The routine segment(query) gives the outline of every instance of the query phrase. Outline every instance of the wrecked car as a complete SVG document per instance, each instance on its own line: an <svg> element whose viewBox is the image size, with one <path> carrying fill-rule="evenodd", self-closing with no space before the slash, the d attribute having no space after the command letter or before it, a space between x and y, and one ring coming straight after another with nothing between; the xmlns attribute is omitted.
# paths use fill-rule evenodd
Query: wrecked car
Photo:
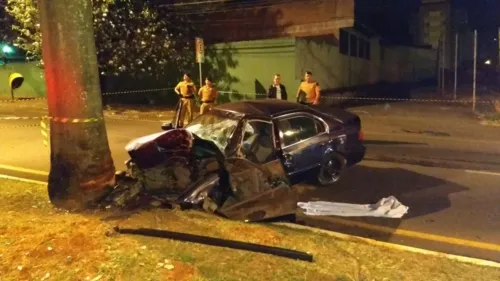
<svg viewBox="0 0 500 281"><path fill-rule="evenodd" d="M297 200L290 187L302 181L313 180L324 186L336 183L345 169L358 163L363 159L365 151L362 141L361 121L357 115L338 109L301 105L284 100L261 100L236 102L219 105L194 120L183 129L174 117L174 125L162 126L165 131L133 140L125 147L131 158L127 163L128 172L118 179L118 191L115 201L123 205L140 194L156 195L166 202L173 202L185 208L201 208L232 219L254 221L295 214Z"/></svg>

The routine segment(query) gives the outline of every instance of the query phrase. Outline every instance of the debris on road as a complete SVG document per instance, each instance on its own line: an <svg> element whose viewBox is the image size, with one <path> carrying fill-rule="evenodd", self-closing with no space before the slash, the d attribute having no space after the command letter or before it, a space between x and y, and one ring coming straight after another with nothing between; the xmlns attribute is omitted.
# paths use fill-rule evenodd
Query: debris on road
<svg viewBox="0 0 500 281"><path fill-rule="evenodd" d="M407 213L409 208L400 202L393 196L386 197L388 198L383 198L374 204L367 204L363 205L357 204L340 203L320 201L310 202L300 202L296 205L305 210L304 214L312 216L332 216L355 217L375 217L398 218L402 218Z"/></svg>

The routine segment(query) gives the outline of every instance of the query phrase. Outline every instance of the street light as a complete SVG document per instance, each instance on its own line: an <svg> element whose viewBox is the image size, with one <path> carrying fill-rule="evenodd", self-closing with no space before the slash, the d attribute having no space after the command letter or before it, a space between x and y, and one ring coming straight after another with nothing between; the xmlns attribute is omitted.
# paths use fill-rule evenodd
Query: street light
<svg viewBox="0 0 500 281"><path fill-rule="evenodd" d="M2 50L3 53L5 54L9 54L14 52L14 50L11 46L7 45L3 45Z"/></svg>

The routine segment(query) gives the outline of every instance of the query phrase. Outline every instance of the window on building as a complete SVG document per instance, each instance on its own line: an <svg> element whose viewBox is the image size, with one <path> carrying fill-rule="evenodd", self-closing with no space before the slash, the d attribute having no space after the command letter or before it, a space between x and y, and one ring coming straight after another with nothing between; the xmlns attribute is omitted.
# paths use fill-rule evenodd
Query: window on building
<svg viewBox="0 0 500 281"><path fill-rule="evenodd" d="M339 40L339 50L340 54L347 55L348 55L349 42L349 33L346 31L341 29L340 31Z"/></svg>
<svg viewBox="0 0 500 281"><path fill-rule="evenodd" d="M365 54L364 58L368 60L370 60L371 56L371 45L369 40L366 40L365 43L366 45L365 50Z"/></svg>
<svg viewBox="0 0 500 281"><path fill-rule="evenodd" d="M350 51L349 55L355 57L358 55L358 39L356 35L352 34L350 34Z"/></svg>
<svg viewBox="0 0 500 281"><path fill-rule="evenodd" d="M370 52L371 50L370 45L370 41L365 39L359 38L358 39L358 52L357 57L368 60L370 59Z"/></svg>
<svg viewBox="0 0 500 281"><path fill-rule="evenodd" d="M365 42L366 43L364 39L359 39L358 44L359 44L358 53L358 57L361 58L365 58L366 46Z"/></svg>

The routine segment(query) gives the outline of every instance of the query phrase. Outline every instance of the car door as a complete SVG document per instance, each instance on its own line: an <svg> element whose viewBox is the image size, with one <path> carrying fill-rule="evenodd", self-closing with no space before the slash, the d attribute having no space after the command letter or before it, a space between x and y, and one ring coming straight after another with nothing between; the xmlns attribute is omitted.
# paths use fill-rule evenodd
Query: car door
<svg viewBox="0 0 500 281"><path fill-rule="evenodd" d="M300 182L310 175L312 171L319 167L326 149L329 138L327 131L327 124L321 119L311 114L305 113L297 113L280 117L276 121L280 140L280 144L283 155L283 166L291 182L294 183Z"/></svg>
<svg viewBox="0 0 500 281"><path fill-rule="evenodd" d="M240 148L240 156L260 166L268 171L275 180L279 178L288 182L288 179L281 161L276 145L277 141L276 140L275 130L273 122L269 120L255 119L249 119L244 122Z"/></svg>

